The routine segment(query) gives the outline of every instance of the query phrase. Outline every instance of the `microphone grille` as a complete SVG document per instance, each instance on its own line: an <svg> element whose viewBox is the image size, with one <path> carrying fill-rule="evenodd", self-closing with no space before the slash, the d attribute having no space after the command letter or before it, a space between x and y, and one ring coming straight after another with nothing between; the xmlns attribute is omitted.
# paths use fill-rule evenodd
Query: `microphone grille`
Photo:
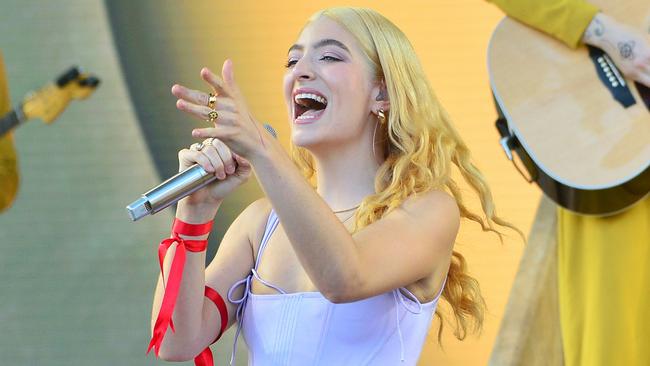
<svg viewBox="0 0 650 366"><path fill-rule="evenodd" d="M264 128L275 138L277 138L277 134L275 130L274 130L272 126L267 123L264 123Z"/></svg>

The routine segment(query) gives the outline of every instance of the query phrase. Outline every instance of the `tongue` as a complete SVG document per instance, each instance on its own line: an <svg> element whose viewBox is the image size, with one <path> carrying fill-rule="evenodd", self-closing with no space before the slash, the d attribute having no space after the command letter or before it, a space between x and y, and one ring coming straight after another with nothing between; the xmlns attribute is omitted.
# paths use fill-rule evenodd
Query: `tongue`
<svg viewBox="0 0 650 366"><path fill-rule="evenodd" d="M310 109L300 115L302 116L313 116L321 112L323 110L321 109Z"/></svg>

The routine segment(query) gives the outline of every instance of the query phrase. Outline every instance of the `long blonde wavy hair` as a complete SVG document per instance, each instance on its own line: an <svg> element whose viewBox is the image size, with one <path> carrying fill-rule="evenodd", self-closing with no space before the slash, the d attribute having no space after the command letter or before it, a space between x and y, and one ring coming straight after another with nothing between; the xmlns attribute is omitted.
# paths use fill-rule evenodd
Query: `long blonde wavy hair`
<svg viewBox="0 0 650 366"><path fill-rule="evenodd" d="M379 139L384 141L386 159L379 168L375 178L375 194L366 197L362 202L355 216L354 232L378 220L400 205L410 195L433 190L445 190L455 197L461 216L479 223L484 231L493 231L502 241L502 234L494 228L494 224L511 228L523 235L517 228L497 216L489 187L479 170L471 162L469 150L453 126L447 114L435 96L412 46L402 31L382 15L373 10L363 8L337 7L319 11L310 18L305 26L322 16L332 19L356 37L366 57L368 66L377 81L384 81L391 107L386 126L378 131ZM460 253L454 250L450 265L446 285L441 296L450 304L455 320L454 336L462 341L466 336L469 328L476 333L481 330L485 305L477 280L467 274L466 261ZM458 186L451 176L453 163L457 167L465 180L479 196L482 206L484 217L469 211L465 205ZM315 172L313 158L309 151L290 143L292 160L312 184ZM441 321L438 333L439 342L444 322L442 313L437 309L436 314Z"/></svg>

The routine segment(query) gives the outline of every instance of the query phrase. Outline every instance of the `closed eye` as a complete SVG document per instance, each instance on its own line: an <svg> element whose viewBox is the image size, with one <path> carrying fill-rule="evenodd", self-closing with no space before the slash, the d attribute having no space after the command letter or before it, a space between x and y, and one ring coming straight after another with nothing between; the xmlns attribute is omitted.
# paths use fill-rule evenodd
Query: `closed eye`
<svg viewBox="0 0 650 366"><path fill-rule="evenodd" d="M342 60L332 56L324 56L320 59L325 61L332 62L340 61ZM285 65L284 64L285 68L290 68L294 66L297 62L299 60L294 59L290 59Z"/></svg>
<svg viewBox="0 0 650 366"><path fill-rule="evenodd" d="M336 61L341 61L340 59L330 56L325 56L320 59L322 60L326 60L331 62Z"/></svg>
<svg viewBox="0 0 650 366"><path fill-rule="evenodd" d="M285 64L285 68L290 68L295 65L296 62L297 64L297 60L290 60Z"/></svg>

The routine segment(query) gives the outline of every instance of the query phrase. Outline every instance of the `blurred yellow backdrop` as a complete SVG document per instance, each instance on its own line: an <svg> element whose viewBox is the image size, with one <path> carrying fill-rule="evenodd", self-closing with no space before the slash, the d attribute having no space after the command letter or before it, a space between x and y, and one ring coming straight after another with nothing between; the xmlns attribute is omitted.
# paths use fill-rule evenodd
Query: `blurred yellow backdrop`
<svg viewBox="0 0 650 366"><path fill-rule="evenodd" d="M257 119L273 124L285 144L289 126L281 90L286 53L306 19L318 9L338 5L368 6L377 10L397 24L411 40L438 95L473 152L475 160L491 184L498 212L527 233L540 195L536 187L525 184L510 165L499 147L485 61L489 34L502 16L496 8L483 0L383 1L334 2L330 1L281 2L196 0L192 1L37 1L4 1L0 13L0 41L13 102L19 102L25 93L75 63L100 76L102 84L95 95L82 103L74 103L53 127L30 122L15 131L21 177L20 193L13 207L0 217L0 277L11 280L0 283L3 338L0 334L1 364L92 365L153 365L162 362L143 355L149 336L149 314L153 287L157 276L156 245L168 233L173 213L171 209L133 224L128 219L123 206L176 170L176 151L192 142L189 130L202 124L175 110L170 88L175 81L197 88L205 88L197 73L203 65L219 70L225 57L234 59L236 76ZM475 223L464 222L456 247L467 257L470 271L480 282L488 307L483 334L457 343L447 325L441 350L432 331L422 354L420 365L486 365L524 244L513 233L502 246L493 234L482 234ZM212 239L217 243L234 217L260 193L253 181L228 199L217 219ZM212 348L222 363L229 359L233 330ZM466 187L467 198L474 197Z"/></svg>

